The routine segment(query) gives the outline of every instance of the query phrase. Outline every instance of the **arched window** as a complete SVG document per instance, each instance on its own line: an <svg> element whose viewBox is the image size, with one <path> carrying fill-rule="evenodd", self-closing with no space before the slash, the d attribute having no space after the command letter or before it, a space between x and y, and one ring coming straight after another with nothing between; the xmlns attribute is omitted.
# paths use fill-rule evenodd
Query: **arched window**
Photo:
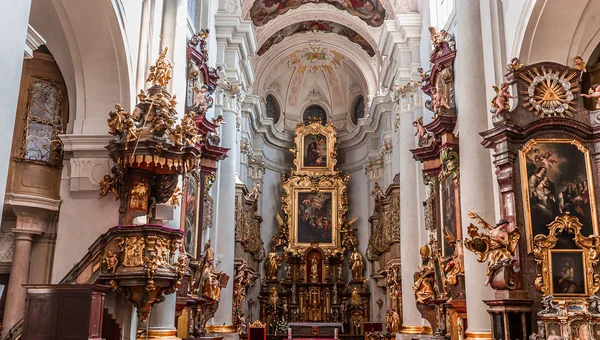
<svg viewBox="0 0 600 340"><path fill-rule="evenodd" d="M278 103L275 97L274 96L269 94L266 98L266 113L267 117L272 118L276 124L279 120L280 114L280 108Z"/></svg>
<svg viewBox="0 0 600 340"><path fill-rule="evenodd" d="M325 125L327 120L327 116L325 111L321 106L317 105L311 105L304 111L303 116L304 123L307 124L309 123L309 118L319 118L321 121L323 125Z"/></svg>
<svg viewBox="0 0 600 340"><path fill-rule="evenodd" d="M356 125L358 121L358 119L363 118L365 113L365 104L364 97L361 95L355 99L354 104L352 108L352 113L351 118L353 123Z"/></svg>

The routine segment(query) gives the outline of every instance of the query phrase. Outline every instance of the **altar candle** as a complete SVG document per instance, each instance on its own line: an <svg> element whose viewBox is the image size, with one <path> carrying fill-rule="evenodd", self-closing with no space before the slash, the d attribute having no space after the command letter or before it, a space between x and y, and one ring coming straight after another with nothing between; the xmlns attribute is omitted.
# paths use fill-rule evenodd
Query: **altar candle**
<svg viewBox="0 0 600 340"><path fill-rule="evenodd" d="M336 327L334 330L334 339L337 340L338 338L338 330Z"/></svg>
<svg viewBox="0 0 600 340"><path fill-rule="evenodd" d="M292 338L292 331L291 327L288 327L288 340L291 340Z"/></svg>

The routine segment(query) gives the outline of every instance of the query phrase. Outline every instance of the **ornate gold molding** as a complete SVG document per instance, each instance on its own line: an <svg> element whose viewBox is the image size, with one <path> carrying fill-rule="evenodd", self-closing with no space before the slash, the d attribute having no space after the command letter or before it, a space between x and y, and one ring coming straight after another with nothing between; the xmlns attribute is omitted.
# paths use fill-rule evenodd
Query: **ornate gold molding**
<svg viewBox="0 0 600 340"><path fill-rule="evenodd" d="M594 295L600 288L600 275L595 273L595 269L600 259L600 236L595 235L585 236L581 234L581 229L582 225L577 218L567 213L557 217L554 221L548 225L549 232L547 236L542 234L536 235L533 242L533 253L536 263L540 266L541 273L538 272L535 282L535 287L544 295L553 295L559 297L577 297ZM585 282L584 293L558 293L554 291L552 274L553 274L552 258L553 254L566 253L582 253L583 267L583 277ZM578 248L572 249L554 249L559 240L558 235L566 232L573 235L572 239Z"/></svg>
<svg viewBox="0 0 600 340"><path fill-rule="evenodd" d="M433 334L432 329L431 327L427 326L414 326L402 325L399 332L401 334L417 334L428 335Z"/></svg>
<svg viewBox="0 0 600 340"><path fill-rule="evenodd" d="M220 334L236 333L237 331L236 327L233 325L207 325L206 324L205 329L207 333Z"/></svg>

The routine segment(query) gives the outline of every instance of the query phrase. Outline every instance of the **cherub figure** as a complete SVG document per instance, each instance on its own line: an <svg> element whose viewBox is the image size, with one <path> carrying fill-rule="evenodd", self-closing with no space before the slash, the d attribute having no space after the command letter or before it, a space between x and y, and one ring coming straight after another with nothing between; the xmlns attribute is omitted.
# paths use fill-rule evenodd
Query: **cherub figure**
<svg viewBox="0 0 600 340"><path fill-rule="evenodd" d="M118 263L118 254L113 253L111 250L108 250L106 255L103 259L103 263L106 264L106 265L108 272L113 273L116 271Z"/></svg>
<svg viewBox="0 0 600 340"><path fill-rule="evenodd" d="M595 84L589 89L588 94L582 94L580 95L586 98L591 98L594 100L595 104L595 108L596 110L600 109L600 84Z"/></svg>
<svg viewBox="0 0 600 340"><path fill-rule="evenodd" d="M208 108L208 102L207 98L208 96L208 92L207 94L208 89L206 85L203 85L200 89L196 88L194 89L196 93L194 100L193 106L196 111L197 114L201 114L205 113Z"/></svg>
<svg viewBox="0 0 600 340"><path fill-rule="evenodd" d="M492 99L491 103L492 107L491 111L494 115L494 117L502 117L502 112L510 110L509 99L514 98L509 91L509 83L502 83L501 87L492 86L496 93L496 96Z"/></svg>
<svg viewBox="0 0 600 340"><path fill-rule="evenodd" d="M107 120L109 128L109 133L113 135L121 135L122 133L126 133L126 138L128 142L138 139L137 133L137 129L134 121L131 115L124 109L122 105L116 103L115 107L116 111L109 111L109 119Z"/></svg>
<svg viewBox="0 0 600 340"><path fill-rule="evenodd" d="M419 140L425 137L427 133L426 129L424 128L423 121L423 117L419 117L417 120L413 121L412 125L416 128L416 131L415 135Z"/></svg>
<svg viewBox="0 0 600 340"><path fill-rule="evenodd" d="M218 115L217 118L212 118L212 123L217 126L216 127L214 131L214 135L218 136L219 134L219 127L223 124L227 124L224 120L222 115Z"/></svg>
<svg viewBox="0 0 600 340"><path fill-rule="evenodd" d="M244 197L248 200L254 199L252 200L257 200L262 191L260 189L260 184L257 180L257 182L255 182L251 191L248 195L247 195Z"/></svg>
<svg viewBox="0 0 600 340"><path fill-rule="evenodd" d="M511 62L506 66L507 71L516 70L520 69L523 65L517 57L513 57L511 60Z"/></svg>
<svg viewBox="0 0 600 340"><path fill-rule="evenodd" d="M520 233L518 227L508 233L509 222L505 219L501 219L494 228L474 212L469 211L468 216L474 219L485 229L489 230L489 233L482 234L478 232L478 228L471 223L468 227L468 233L471 239L465 239L464 243L465 247L479 256L478 262L483 262L488 261L486 287L491 281L498 269L509 266L515 261L514 256L520 237Z"/></svg>
<svg viewBox="0 0 600 340"><path fill-rule="evenodd" d="M581 56L576 56L573 60L573 68L578 70L583 72L580 73L586 72L585 71L585 69L587 65L586 63Z"/></svg>
<svg viewBox="0 0 600 340"><path fill-rule="evenodd" d="M439 93L435 87L431 87L432 97L432 103L433 111L435 115L439 115L440 110L443 108L450 109L449 104L448 106L447 101L443 94Z"/></svg>

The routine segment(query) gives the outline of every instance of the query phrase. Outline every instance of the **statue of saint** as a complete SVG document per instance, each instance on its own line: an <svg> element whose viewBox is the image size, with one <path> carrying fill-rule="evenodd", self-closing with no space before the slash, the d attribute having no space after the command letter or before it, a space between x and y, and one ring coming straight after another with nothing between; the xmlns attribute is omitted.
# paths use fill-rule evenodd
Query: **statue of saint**
<svg viewBox="0 0 600 340"><path fill-rule="evenodd" d="M200 285L202 288L202 297L209 301L218 302L220 299L221 292L220 279L223 274L222 272L217 272L214 263L214 250L211 248L210 243L207 243L205 247L205 261L204 265L202 269L202 273L200 281Z"/></svg>
<svg viewBox="0 0 600 340"><path fill-rule="evenodd" d="M362 254L358 251L356 247L354 247L354 249L351 255L350 260L350 265L353 277L353 280L358 281L363 280L364 262Z"/></svg>
<svg viewBox="0 0 600 340"><path fill-rule="evenodd" d="M276 279L277 277L277 273L282 262L282 260L277 252L275 248L272 248L268 255L268 257L266 261L266 270L267 278L270 279Z"/></svg>
<svg viewBox="0 0 600 340"><path fill-rule="evenodd" d="M313 258L311 260L311 282L315 283L318 282L318 263L317 259Z"/></svg>

